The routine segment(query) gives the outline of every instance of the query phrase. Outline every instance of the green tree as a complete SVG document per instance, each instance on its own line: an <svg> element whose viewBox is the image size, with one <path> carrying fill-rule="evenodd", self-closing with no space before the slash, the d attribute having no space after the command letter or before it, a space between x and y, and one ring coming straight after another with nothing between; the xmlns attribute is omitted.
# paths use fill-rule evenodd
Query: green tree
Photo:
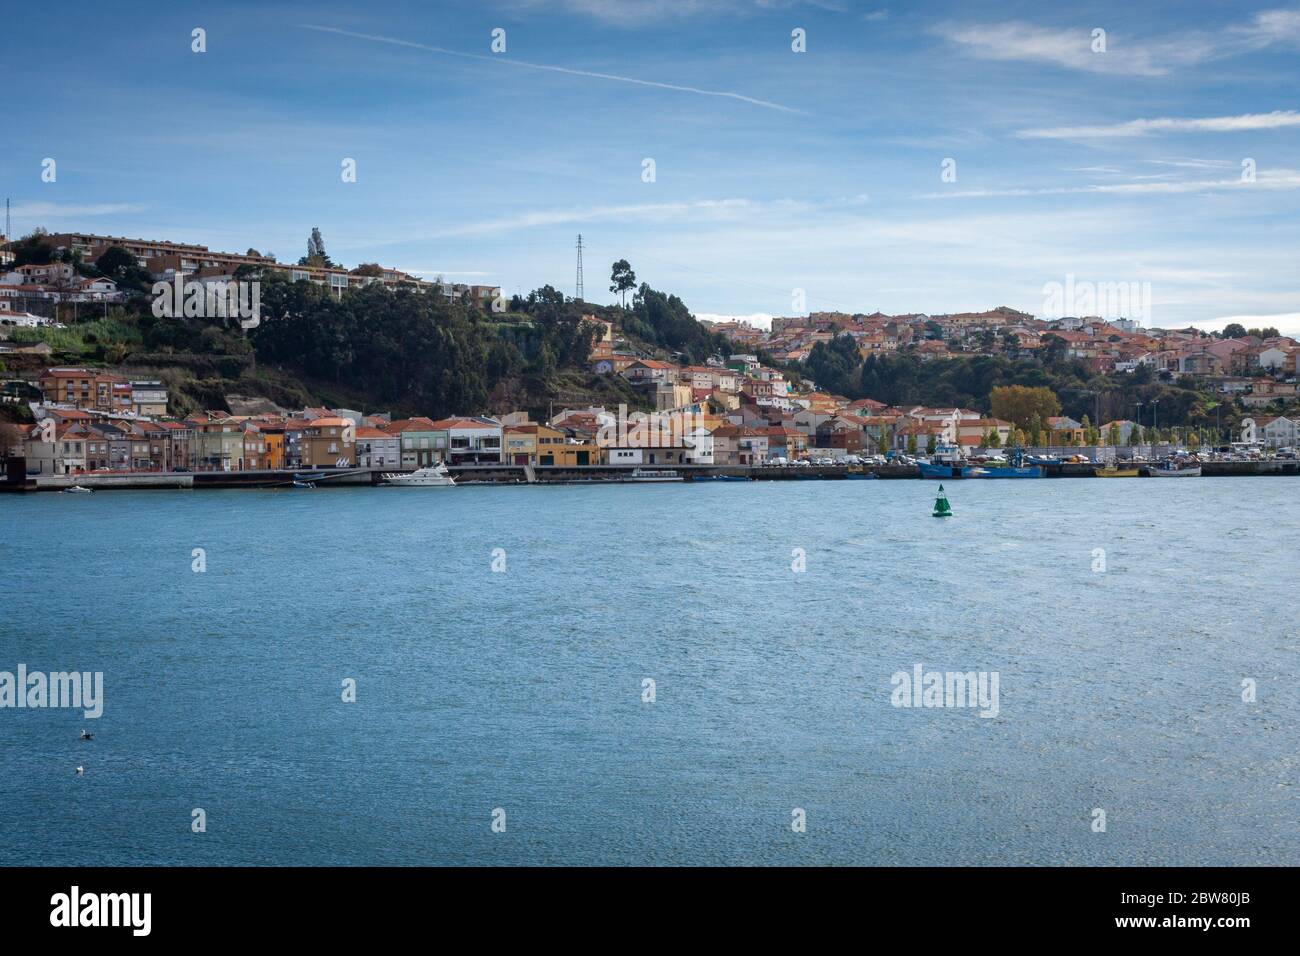
<svg viewBox="0 0 1300 956"><path fill-rule="evenodd" d="M610 291L619 294L622 307L626 309L626 293L636 288L636 276L629 263L626 259L621 259L613 263L611 273L611 282Z"/></svg>
<svg viewBox="0 0 1300 956"><path fill-rule="evenodd" d="M1042 419L1038 411L1034 411L1031 415L1028 424L1028 442L1031 447L1039 447L1042 434ZM1004 417L1000 415L996 417Z"/></svg>
<svg viewBox="0 0 1300 956"><path fill-rule="evenodd" d="M138 265L137 259L120 246L110 246L95 262L95 266L104 275L111 278L117 278L121 272Z"/></svg>
<svg viewBox="0 0 1300 956"><path fill-rule="evenodd" d="M908 455L915 455L917 452L917 439L914 431L907 436L906 447Z"/></svg>
<svg viewBox="0 0 1300 956"><path fill-rule="evenodd" d="M1247 336L1247 331L1245 327L1239 323L1230 323L1224 327L1220 335L1224 338L1243 338Z"/></svg>
<svg viewBox="0 0 1300 956"><path fill-rule="evenodd" d="M936 435L932 432L927 436L926 450L927 454L932 454L936 451L937 443Z"/></svg>
<svg viewBox="0 0 1300 956"><path fill-rule="evenodd" d="M15 256L12 264L14 268L24 265L34 264L38 265L47 264L52 261L54 249L48 239L48 233L43 227L37 227L29 234L10 244L9 251Z"/></svg>
<svg viewBox="0 0 1300 956"><path fill-rule="evenodd" d="M1112 421L1107 430L1107 435L1106 444L1112 447L1118 447L1121 443L1121 431L1119 423Z"/></svg>
<svg viewBox="0 0 1300 956"><path fill-rule="evenodd" d="M326 252L319 227L313 227L307 243L307 254L299 260L298 265L316 268L332 268L334 264Z"/></svg>
<svg viewBox="0 0 1300 956"><path fill-rule="evenodd" d="M1064 360L1068 351L1068 345L1065 340L1048 332L1041 340L1041 359L1045 365L1053 365Z"/></svg>
<svg viewBox="0 0 1300 956"><path fill-rule="evenodd" d="M1099 444L1100 436L1097 429L1094 428L1088 416L1084 415L1081 421L1083 432L1083 444L1086 446L1094 446Z"/></svg>
<svg viewBox="0 0 1300 956"><path fill-rule="evenodd" d="M1034 416L1038 417L1041 426L1041 420L1060 414L1060 402L1049 387L1031 387L1019 385L995 386L989 393L989 401L993 417L1010 421L1022 428L1027 428Z"/></svg>
<svg viewBox="0 0 1300 956"><path fill-rule="evenodd" d="M819 342L814 345L805 364L821 389L837 394L844 394L853 391L854 374L861 358L855 339L847 335L838 335L828 343Z"/></svg>

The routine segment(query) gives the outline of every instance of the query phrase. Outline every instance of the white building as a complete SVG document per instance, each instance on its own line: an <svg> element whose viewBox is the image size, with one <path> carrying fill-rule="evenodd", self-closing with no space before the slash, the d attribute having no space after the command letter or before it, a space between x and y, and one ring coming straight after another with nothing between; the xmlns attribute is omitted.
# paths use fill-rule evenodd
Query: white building
<svg viewBox="0 0 1300 956"><path fill-rule="evenodd" d="M685 463L703 465L714 465L714 440L712 435L706 428L697 427L687 431L684 436L685 450L683 455Z"/></svg>
<svg viewBox="0 0 1300 956"><path fill-rule="evenodd" d="M1279 416L1266 422L1260 426L1257 422L1256 439L1267 448L1281 448L1285 447L1294 448L1300 445L1300 421Z"/></svg>
<svg viewBox="0 0 1300 956"><path fill-rule="evenodd" d="M502 462L503 436L503 427L499 421L484 417L468 418L450 418L435 423L435 428L446 431L448 436L447 460L449 464L475 464L498 463Z"/></svg>
<svg viewBox="0 0 1300 956"><path fill-rule="evenodd" d="M402 461L400 436L391 434L375 428L362 426L355 429L355 448L358 468L397 468Z"/></svg>

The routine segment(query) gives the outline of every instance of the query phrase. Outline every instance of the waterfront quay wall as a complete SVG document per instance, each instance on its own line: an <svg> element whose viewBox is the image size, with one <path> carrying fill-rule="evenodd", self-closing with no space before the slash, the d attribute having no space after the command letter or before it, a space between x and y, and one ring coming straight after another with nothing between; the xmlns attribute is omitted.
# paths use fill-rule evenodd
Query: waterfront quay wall
<svg viewBox="0 0 1300 956"><path fill-rule="evenodd" d="M291 488L308 481L316 488L370 486L380 484L382 475L396 469L345 468L304 471L161 472L108 472L28 476L19 468L9 468L7 481L0 481L0 491L61 491L74 485L104 491L138 489ZM771 466L664 465L657 470L670 470L689 480L726 476L760 480L786 481L816 479L829 480L850 480L868 475L881 479L918 479L920 470L913 465L855 466ZM447 468L461 486L487 484L579 484L627 481L634 469L654 466L575 466L457 465ZM1273 460L1265 461L1210 461L1201 464L1203 477L1300 475L1300 461ZM1097 465L1090 463L1066 463L1042 466L1046 478L1093 478ZM1141 476L1146 477L1148 465L1138 464Z"/></svg>

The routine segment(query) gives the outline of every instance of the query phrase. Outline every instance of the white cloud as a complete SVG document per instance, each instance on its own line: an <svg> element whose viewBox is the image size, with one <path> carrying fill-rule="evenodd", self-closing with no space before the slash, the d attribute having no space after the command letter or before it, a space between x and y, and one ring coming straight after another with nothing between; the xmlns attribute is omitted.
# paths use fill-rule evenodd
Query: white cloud
<svg viewBox="0 0 1300 956"><path fill-rule="evenodd" d="M1300 112L1293 110L1277 110L1267 113L1198 118L1168 118L1138 119L1116 124L1087 126L1074 126L1020 130L1016 135L1020 138L1065 139L1087 139L1143 136L1154 133L1183 132L1232 132L1253 131L1300 126Z"/></svg>
<svg viewBox="0 0 1300 956"><path fill-rule="evenodd" d="M1212 30L1187 31L1144 40L1116 31L1108 31L1105 52L1092 51L1092 30L1096 25L1068 28L1046 27L1020 21L980 24L941 23L934 32L979 58L994 60L1046 63L1069 69L1091 72L1151 76L1165 75L1179 68L1226 57L1262 50L1275 45L1294 45L1300 42L1300 10L1273 10L1256 14L1248 23Z"/></svg>
<svg viewBox="0 0 1300 956"><path fill-rule="evenodd" d="M1199 328L1209 331L1222 331L1228 324L1237 323L1249 328L1277 328L1280 334L1296 337L1300 335L1300 312L1266 315L1240 315L1228 316L1192 323Z"/></svg>

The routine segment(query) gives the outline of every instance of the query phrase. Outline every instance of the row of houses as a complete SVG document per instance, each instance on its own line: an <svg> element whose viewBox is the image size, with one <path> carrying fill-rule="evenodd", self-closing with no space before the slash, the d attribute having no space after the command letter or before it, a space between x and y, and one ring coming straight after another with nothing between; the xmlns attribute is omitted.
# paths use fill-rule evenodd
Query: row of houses
<svg viewBox="0 0 1300 956"><path fill-rule="evenodd" d="M909 314L899 315L816 312L803 316L773 318L771 330L746 339L786 362L803 361L818 342L827 343L843 335L853 340L861 357L907 351L924 360L969 353L1031 355L1054 342L1065 357L1083 362L1095 372L1130 372L1143 365L1174 374L1214 378L1259 376L1296 377L1300 344L1288 336L1219 338L1196 328L1141 328L1135 320L1090 317L1044 320L1005 306L985 311L942 315Z"/></svg>
<svg viewBox="0 0 1300 956"><path fill-rule="evenodd" d="M84 410L152 418L167 416L168 394L164 384L157 380L132 380L103 370L78 367L53 367L43 370L36 383L46 403Z"/></svg>
<svg viewBox="0 0 1300 956"><path fill-rule="evenodd" d="M122 301L125 297L114 280L101 276L90 277L82 275L73 263L64 262L26 265L0 272L0 316L27 312L26 304L30 300L43 300L56 304L66 302L86 303Z"/></svg>
<svg viewBox="0 0 1300 956"><path fill-rule="evenodd" d="M126 251L154 280L171 282L180 279L230 281L241 267L284 274L292 281L304 281L323 286L338 296L349 289L377 283L392 287L403 286L471 302L486 311L501 294L498 286L451 283L427 280L400 270L371 264L349 269L337 266L281 264L276 258L251 249L244 253L217 252L198 244L82 233L59 233L46 236L43 241L53 250L55 262L23 266L0 278L0 310L6 299L38 297L67 301L117 300L123 297L111 279L82 277L73 261L93 263L112 247Z"/></svg>

